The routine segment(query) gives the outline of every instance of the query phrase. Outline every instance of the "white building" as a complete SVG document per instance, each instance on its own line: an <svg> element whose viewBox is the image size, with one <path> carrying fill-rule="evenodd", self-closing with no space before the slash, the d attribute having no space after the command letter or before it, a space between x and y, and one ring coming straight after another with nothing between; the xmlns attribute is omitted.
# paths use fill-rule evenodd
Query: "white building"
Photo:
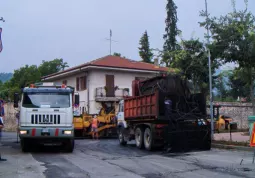
<svg viewBox="0 0 255 178"><path fill-rule="evenodd" d="M117 102L121 99L126 95L132 95L132 81L136 79L143 79L152 77L162 72L166 72L169 68L161 67L157 65L140 62L127 59L116 56L107 56L75 67L66 70L43 77L43 81L52 82L59 82L64 83L69 86L74 87L76 92L78 92L80 96L80 110L86 112L90 114L98 114L98 113L102 106L101 105L102 102Z"/></svg>

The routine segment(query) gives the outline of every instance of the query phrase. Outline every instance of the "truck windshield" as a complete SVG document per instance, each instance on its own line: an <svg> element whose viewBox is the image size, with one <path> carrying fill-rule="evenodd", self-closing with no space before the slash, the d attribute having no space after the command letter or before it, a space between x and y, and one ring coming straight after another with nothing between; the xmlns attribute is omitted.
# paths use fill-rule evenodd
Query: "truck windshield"
<svg viewBox="0 0 255 178"><path fill-rule="evenodd" d="M70 107L70 97L69 93L24 93L23 97L23 101L22 106L28 108L66 108Z"/></svg>

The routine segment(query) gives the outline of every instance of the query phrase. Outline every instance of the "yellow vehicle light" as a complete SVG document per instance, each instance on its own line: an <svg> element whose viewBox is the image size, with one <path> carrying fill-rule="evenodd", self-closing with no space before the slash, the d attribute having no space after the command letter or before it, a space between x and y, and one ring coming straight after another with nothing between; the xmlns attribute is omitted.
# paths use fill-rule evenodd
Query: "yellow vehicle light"
<svg viewBox="0 0 255 178"><path fill-rule="evenodd" d="M20 130L20 134L23 135L23 134L27 134L27 131L25 130Z"/></svg>
<svg viewBox="0 0 255 178"><path fill-rule="evenodd" d="M64 134L69 135L73 134L72 133L72 131L64 131Z"/></svg>

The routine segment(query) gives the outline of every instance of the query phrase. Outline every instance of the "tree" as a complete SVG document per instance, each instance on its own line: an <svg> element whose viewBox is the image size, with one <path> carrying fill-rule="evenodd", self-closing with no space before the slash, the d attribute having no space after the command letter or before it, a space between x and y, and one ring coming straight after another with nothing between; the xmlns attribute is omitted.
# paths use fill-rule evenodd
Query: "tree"
<svg viewBox="0 0 255 178"><path fill-rule="evenodd" d="M140 56L143 60L143 62L150 63L151 63L151 60L153 56L152 49L151 51L149 41L149 37L146 30L140 40L140 47L138 48L139 50L139 54Z"/></svg>
<svg viewBox="0 0 255 178"><path fill-rule="evenodd" d="M239 97L245 97L245 99L248 95L248 100L250 100L249 91L249 84L248 84L244 81L242 76L243 74L244 73L237 68L230 74L229 78L229 82L228 85L229 85L231 89L230 90L230 95L235 99L237 99Z"/></svg>
<svg viewBox="0 0 255 178"><path fill-rule="evenodd" d="M113 56L117 56L121 57L121 53L114 52L113 55Z"/></svg>
<svg viewBox="0 0 255 178"><path fill-rule="evenodd" d="M63 59L55 59L51 61L43 61L41 62L43 63L38 66L34 65L28 66L30 65L26 65L14 71L14 73L11 79L3 84L0 84L0 97L1 97L6 100L10 98L12 99L13 95L15 92L19 92L20 94L21 90L20 89L25 87L32 83L39 82L41 81L41 77L47 75L64 70L69 65L65 62L63 62Z"/></svg>
<svg viewBox="0 0 255 178"><path fill-rule="evenodd" d="M67 63L65 61L64 63L62 58L58 59L57 58L51 61L42 61L42 63L43 64L39 65L38 69L40 72L41 76L44 76L54 73L61 71L68 67L69 67Z"/></svg>
<svg viewBox="0 0 255 178"><path fill-rule="evenodd" d="M227 78L228 74L229 73L223 72L222 72L216 76L215 83L215 88L217 89L220 96L220 100L223 101L223 99L225 99L228 95L229 93L227 89L226 88L226 81L224 80L226 76Z"/></svg>
<svg viewBox="0 0 255 178"><path fill-rule="evenodd" d="M164 44L163 49L164 53L162 57L163 57L162 61L165 63L167 67L170 66L171 59L172 59L174 54L172 52L179 48L176 37L180 32L180 30L178 30L177 25L178 18L177 17L177 7L174 2L173 0L168 0L166 7L167 15L165 22L166 25L165 30L166 33L163 37L165 41Z"/></svg>
<svg viewBox="0 0 255 178"><path fill-rule="evenodd" d="M190 40L183 40L180 45L180 49L175 51L174 59L172 61L170 66L173 68L177 68L181 70L182 74L187 80L191 80L193 84L194 90L195 91L199 91L205 93L203 94L207 94L209 89L208 85L209 81L209 76L207 54L202 42L199 41L199 39L192 39ZM220 65L217 61L218 60L213 60L212 67L212 73L214 73L216 68Z"/></svg>
<svg viewBox="0 0 255 178"><path fill-rule="evenodd" d="M215 17L210 18L205 22L200 23L202 27L207 25L210 30L212 35L213 43L215 47L214 52L217 56L223 63L234 62L239 65L240 72L241 70L247 74L243 75L245 82L249 84L250 92L250 97L252 101L253 105L253 112L255 115L254 90L254 83L255 75L254 77L255 55L255 27L254 23L255 19L251 12L247 12L247 7L245 10L239 11L233 10L235 11L224 16L220 16L219 18ZM204 11L200 15L205 16Z"/></svg>

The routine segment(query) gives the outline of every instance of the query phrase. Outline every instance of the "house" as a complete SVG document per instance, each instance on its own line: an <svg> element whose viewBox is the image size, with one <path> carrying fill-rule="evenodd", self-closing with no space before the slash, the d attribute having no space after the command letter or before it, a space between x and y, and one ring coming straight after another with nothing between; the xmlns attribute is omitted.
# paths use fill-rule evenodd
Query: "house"
<svg viewBox="0 0 255 178"><path fill-rule="evenodd" d="M80 111L86 112L90 114L98 114L102 106L102 102L109 103L116 103L126 95L131 95L132 91L132 81L136 79L143 79L152 77L157 75L162 72L167 72L169 68L163 67L159 67L158 65L141 62L136 61L116 56L106 56L75 67L70 68L66 70L43 77L42 80L46 82L60 82L75 88L75 92L78 92L80 96Z"/></svg>

